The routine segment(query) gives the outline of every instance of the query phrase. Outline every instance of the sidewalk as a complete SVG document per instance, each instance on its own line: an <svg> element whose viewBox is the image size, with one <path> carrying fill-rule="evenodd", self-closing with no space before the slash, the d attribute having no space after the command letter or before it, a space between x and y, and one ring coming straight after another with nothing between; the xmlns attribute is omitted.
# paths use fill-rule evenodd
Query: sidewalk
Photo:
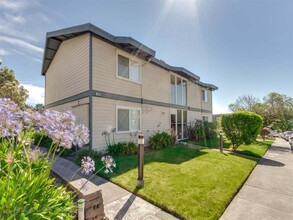
<svg viewBox="0 0 293 220"><path fill-rule="evenodd" d="M290 148L289 143L281 139L277 139L259 162L246 182L230 204L222 216L221 220L271 220L269 219L276 220L293 220L293 154Z"/></svg>
<svg viewBox="0 0 293 220"><path fill-rule="evenodd" d="M104 203L105 214L107 218L115 220L125 219L126 220L158 220L163 219L169 220L178 219L173 216L163 211L159 208L152 204L142 199L114 184L98 176L95 176L90 180L95 184L102 190L103 199ZM69 181L73 175L80 167L72 162L60 157L55 163L52 168L52 171L65 181ZM78 172L72 180L83 178L89 178L79 172Z"/></svg>

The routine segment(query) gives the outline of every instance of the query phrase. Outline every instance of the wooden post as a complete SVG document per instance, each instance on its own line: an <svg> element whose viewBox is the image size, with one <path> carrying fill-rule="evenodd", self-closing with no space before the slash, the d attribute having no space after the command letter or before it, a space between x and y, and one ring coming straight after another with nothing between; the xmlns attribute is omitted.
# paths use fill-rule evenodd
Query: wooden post
<svg viewBox="0 0 293 220"><path fill-rule="evenodd" d="M144 186L143 172L144 160L144 136L143 134L139 134L138 137L138 149L138 170L137 187L139 188L143 188Z"/></svg>
<svg viewBox="0 0 293 220"><path fill-rule="evenodd" d="M223 134L221 130L220 133L220 152L223 153Z"/></svg>

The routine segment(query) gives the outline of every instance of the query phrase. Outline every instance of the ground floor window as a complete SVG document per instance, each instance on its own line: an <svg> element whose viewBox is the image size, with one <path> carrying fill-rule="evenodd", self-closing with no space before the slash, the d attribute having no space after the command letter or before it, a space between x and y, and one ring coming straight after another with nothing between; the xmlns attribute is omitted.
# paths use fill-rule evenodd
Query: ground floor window
<svg viewBox="0 0 293 220"><path fill-rule="evenodd" d="M140 131L141 129L141 109L139 108L127 107L121 106L117 106L116 112L117 112L116 120L116 124L117 132L125 132Z"/></svg>
<svg viewBox="0 0 293 220"><path fill-rule="evenodd" d="M202 120L205 121L209 122L208 121L208 116L202 116Z"/></svg>

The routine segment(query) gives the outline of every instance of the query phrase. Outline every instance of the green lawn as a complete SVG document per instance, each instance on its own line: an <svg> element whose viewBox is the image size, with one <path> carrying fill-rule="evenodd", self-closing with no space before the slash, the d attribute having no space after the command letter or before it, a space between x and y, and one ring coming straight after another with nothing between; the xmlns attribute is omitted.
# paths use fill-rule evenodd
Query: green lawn
<svg viewBox="0 0 293 220"><path fill-rule="evenodd" d="M254 143L249 145L240 145L236 152L244 154L251 156L257 157L261 158L265 153L267 149L271 146L272 142L273 141L258 141ZM196 142L196 144L213 148L219 148L219 138L215 138L211 139L208 139L210 140ZM230 141L228 139L224 138L224 149L232 149L232 145Z"/></svg>
<svg viewBox="0 0 293 220"><path fill-rule="evenodd" d="M145 187L139 190L136 188L137 174L137 156L131 156L115 157L117 167L112 175L100 174L113 182L139 195L147 200L180 217L186 219L218 219L221 215L235 194L244 182L256 164L257 159L246 158L240 155L227 154L227 155L208 149L198 150L182 146L177 146L168 149L146 153L144 171ZM98 168L102 164L97 164Z"/></svg>

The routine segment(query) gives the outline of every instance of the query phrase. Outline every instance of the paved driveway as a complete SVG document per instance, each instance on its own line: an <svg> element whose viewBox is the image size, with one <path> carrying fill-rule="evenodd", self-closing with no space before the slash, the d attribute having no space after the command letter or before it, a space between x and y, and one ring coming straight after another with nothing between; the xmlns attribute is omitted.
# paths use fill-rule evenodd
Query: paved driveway
<svg viewBox="0 0 293 220"><path fill-rule="evenodd" d="M242 188L230 204L222 216L220 220L271 220L269 219L276 220L293 220L293 154L288 143L282 139L277 139L258 164Z"/></svg>

